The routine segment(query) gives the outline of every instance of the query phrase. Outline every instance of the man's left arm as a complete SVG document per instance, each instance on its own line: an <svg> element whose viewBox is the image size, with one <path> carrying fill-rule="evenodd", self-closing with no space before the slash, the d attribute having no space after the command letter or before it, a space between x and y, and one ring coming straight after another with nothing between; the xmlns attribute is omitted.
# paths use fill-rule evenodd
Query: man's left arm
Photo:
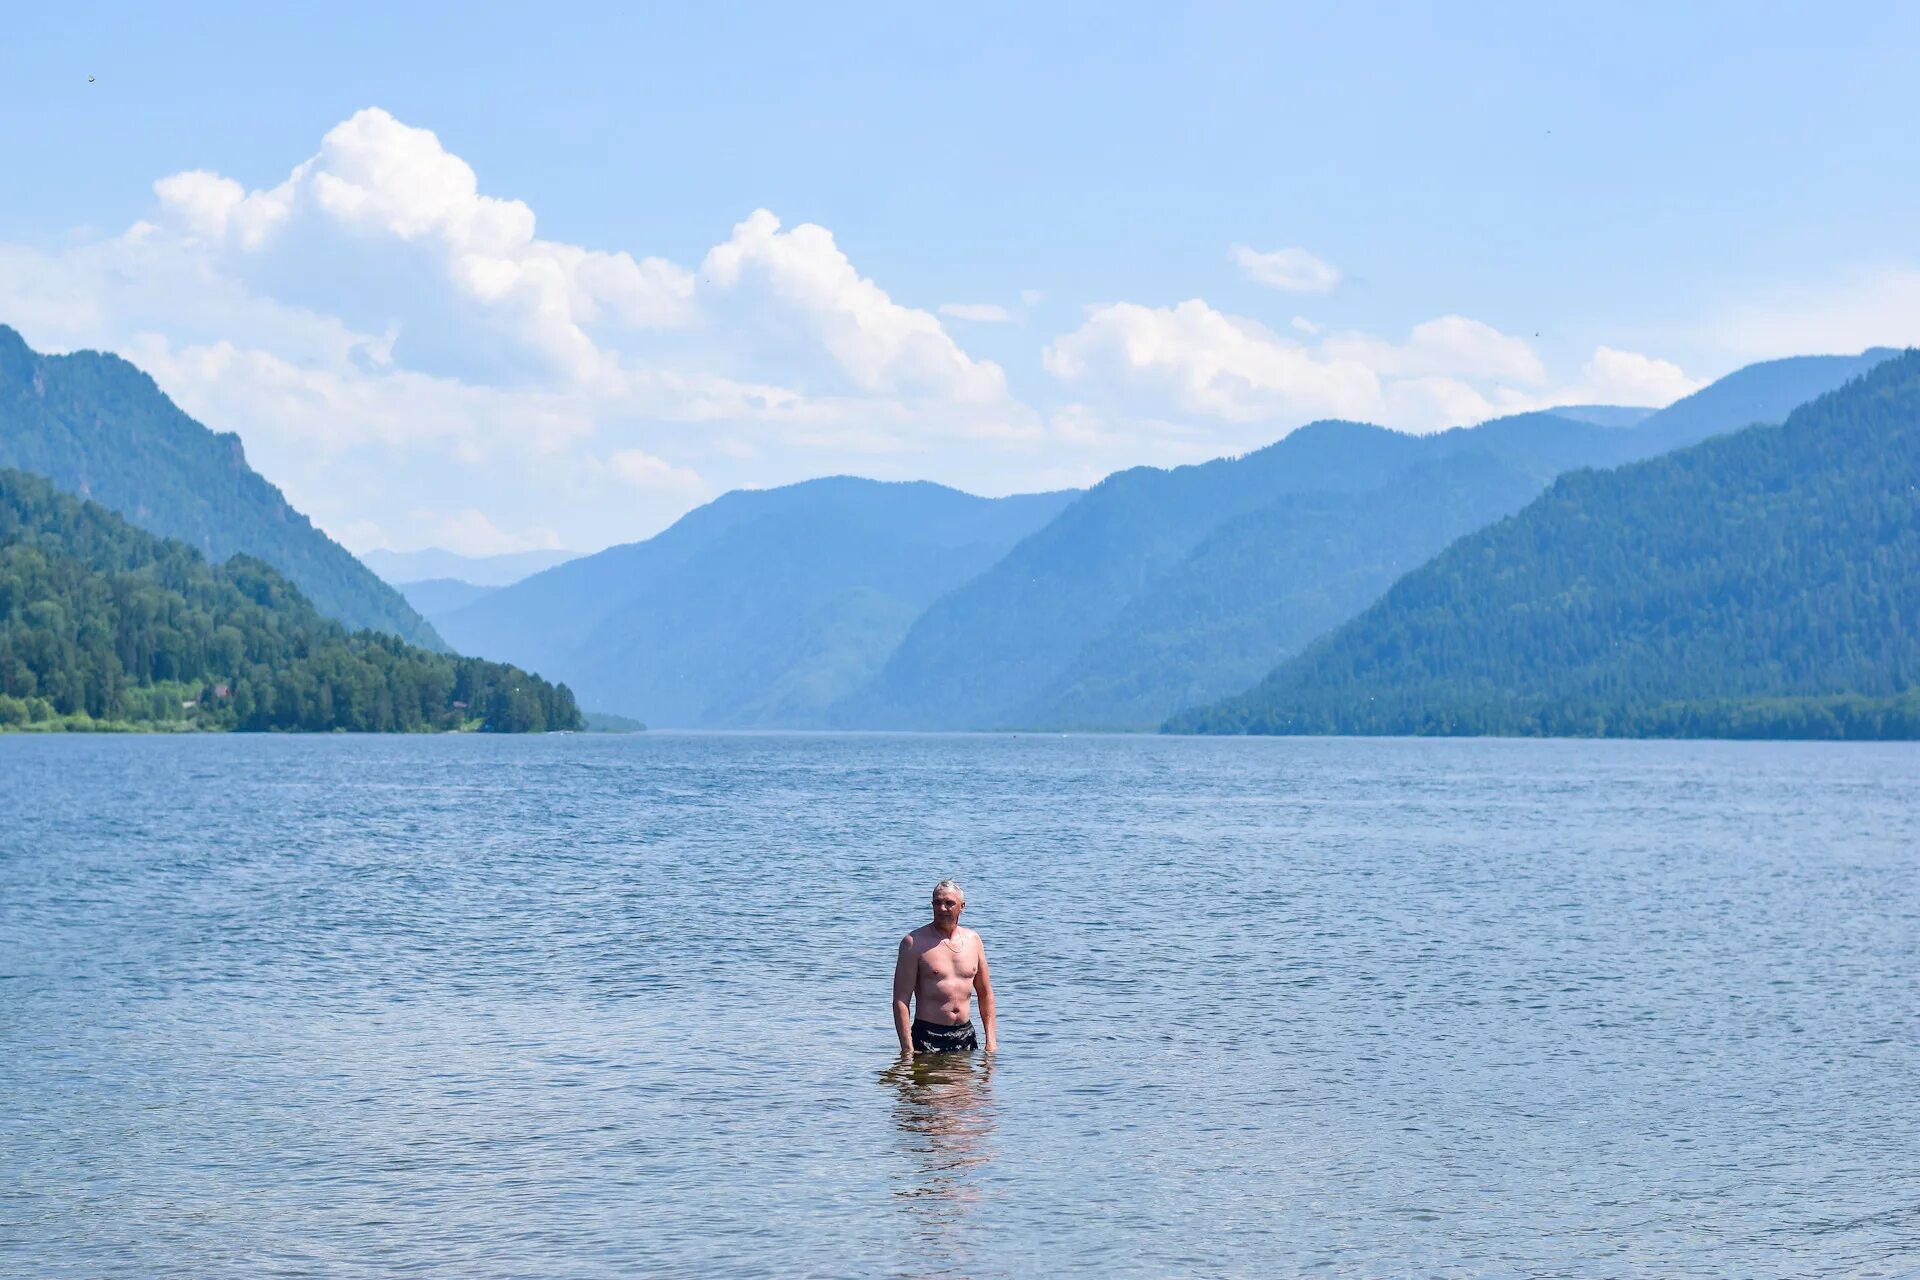
<svg viewBox="0 0 1920 1280"><path fill-rule="evenodd" d="M983 944L976 935L979 952L979 963L974 980L974 988L978 1001L985 1037L985 1047L988 1052L997 1051L997 1040L994 996L991 984L989 967Z"/></svg>

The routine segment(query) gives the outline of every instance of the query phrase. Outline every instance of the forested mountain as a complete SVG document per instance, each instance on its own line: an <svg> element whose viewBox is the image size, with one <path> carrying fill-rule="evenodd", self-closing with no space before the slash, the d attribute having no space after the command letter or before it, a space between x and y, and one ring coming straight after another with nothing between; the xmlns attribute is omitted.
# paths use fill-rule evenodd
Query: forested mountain
<svg viewBox="0 0 1920 1280"><path fill-rule="evenodd" d="M1115 620L1017 719L1042 726L1134 728L1155 725L1178 710L1242 690L1278 660L1364 608L1400 576L1455 538L1521 507L1539 492L1542 481L1520 467L1479 449L1411 467L1386 485L1362 494L1312 492L1290 495L1217 527L1188 556L1127 603Z"/></svg>
<svg viewBox="0 0 1920 1280"><path fill-rule="evenodd" d="M1103 728L1151 726L1178 707L1243 687L1311 637L1351 616L1393 580L1480 523L1517 509L1557 475L1575 467L1615 465L1751 422L1839 384L1886 353L1856 357L1808 357L1751 366L1662 411L1642 414L1609 406L1577 406L1570 413L1530 413L1419 438L1355 423L1314 423L1251 455L1166 471L1143 467L1107 478L984 574L936 602L912 627L873 684L837 707L837 722L854 728ZM1425 490L1413 471L1425 467L1444 482Z"/></svg>
<svg viewBox="0 0 1920 1280"><path fill-rule="evenodd" d="M59 357L35 354L13 329L0 324L0 464L47 477L60 489L101 503L150 533L181 539L215 562L240 552L258 557L291 579L320 611L354 629L371 628L437 648L440 638L401 596L289 505L278 489L248 467L237 435L213 433L177 408L144 372L116 356L86 350Z"/></svg>
<svg viewBox="0 0 1920 1280"><path fill-rule="evenodd" d="M872 685L836 709L841 724L896 728L988 728L1009 723L1152 582L1182 561L1214 528L1286 494L1316 490L1352 493L1374 488L1413 461L1421 449L1417 438L1354 422L1314 423L1251 455L1165 471L1142 466L1107 477L989 569L932 605L914 624Z"/></svg>
<svg viewBox="0 0 1920 1280"><path fill-rule="evenodd" d="M1633 433L1544 414L1530 414L1424 437L1349 422L1314 422L1255 454L1166 471L1141 467L1107 478L987 572L934 604L913 626L876 681L837 709L838 722L855 728L1150 728L1178 708L1243 687L1291 650L1359 609L1397 576L1476 524L1517 508L1566 467L1633 455ZM1441 467L1442 488L1416 494L1406 478L1419 467ZM1470 456L1488 465L1444 466L1449 459Z"/></svg>
<svg viewBox="0 0 1920 1280"><path fill-rule="evenodd" d="M807 726L823 724L827 707L870 678L926 603L998 560L1017 540L1046 523L1075 495L1063 493L984 499L929 483L895 484L835 476L773 490L733 492L696 510L654 538L568 562L441 617L444 632L455 644L565 676L592 706L641 717L654 727Z"/></svg>
<svg viewBox="0 0 1920 1280"><path fill-rule="evenodd" d="M140 531L100 505L61 494L49 481L15 470L0 470L0 726L108 724L255 730L268 729L386 731L478 727L501 732L579 728L580 717L570 691L508 666L429 651L370 630L352 634L315 611L295 587L262 561L241 554L212 566L191 546Z"/></svg>
<svg viewBox="0 0 1920 1280"><path fill-rule="evenodd" d="M564 550L533 550L486 556L468 556L434 547L412 551L372 550L360 556L362 562L385 581L398 588L427 580L452 580L480 586L506 586L547 569L579 557L579 552Z"/></svg>
<svg viewBox="0 0 1920 1280"><path fill-rule="evenodd" d="M1173 719L1170 730L1213 732L1665 734L1920 737L1920 352L1908 352L1790 414L1783 426L1754 427L1618 470L1573 472L1521 513L1465 538L1393 586L1382 599L1241 696Z"/></svg>

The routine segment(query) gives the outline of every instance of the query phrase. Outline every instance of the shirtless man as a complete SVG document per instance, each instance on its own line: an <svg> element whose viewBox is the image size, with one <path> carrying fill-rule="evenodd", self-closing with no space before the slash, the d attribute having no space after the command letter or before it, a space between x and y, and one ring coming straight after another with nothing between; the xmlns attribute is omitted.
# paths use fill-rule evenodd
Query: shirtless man
<svg viewBox="0 0 1920 1280"><path fill-rule="evenodd" d="M950 879L941 881L932 892L933 921L907 934L900 943L893 985L893 1017L902 1056L948 1050L970 1050L978 1047L970 1010L973 994L978 993L987 1051L996 1051L995 1006L983 944L977 932L958 925L965 903L962 887ZM913 1018L909 1021L909 1002L917 1002Z"/></svg>

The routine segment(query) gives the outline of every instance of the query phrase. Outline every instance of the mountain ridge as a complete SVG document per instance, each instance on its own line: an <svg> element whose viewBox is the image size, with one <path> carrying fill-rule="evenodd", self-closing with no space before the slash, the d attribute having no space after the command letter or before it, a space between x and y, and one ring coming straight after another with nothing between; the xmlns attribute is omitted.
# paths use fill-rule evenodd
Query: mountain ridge
<svg viewBox="0 0 1920 1280"><path fill-rule="evenodd" d="M864 679L930 597L997 559L1014 540L1058 511L1072 492L987 499L926 481L884 482L836 475L770 490L736 490L684 516L660 534L555 567L441 617L449 637L542 669L560 671L596 707L640 717L654 727L822 727L825 705Z"/></svg>
<svg viewBox="0 0 1920 1280"><path fill-rule="evenodd" d="M445 647L437 632L402 597L290 505L279 489L248 466L238 435L213 432L178 408L143 370L111 353L80 351L65 355L36 354L15 330L0 323L0 465L47 477L61 490L100 502L143 529L190 544L214 561L239 553L255 555L289 577L318 609L352 629L369 628L435 649Z"/></svg>
<svg viewBox="0 0 1920 1280"><path fill-rule="evenodd" d="M1353 595L1361 581L1381 588L1469 529L1442 521L1425 525L1429 540L1399 542L1390 553L1367 523L1398 518L1390 507L1325 501L1314 529L1275 515L1291 534L1374 559L1370 569L1348 562L1297 563L1287 589L1307 612L1299 621L1278 616L1253 587L1260 573L1231 576L1256 550L1207 541L1214 532L1260 507L1307 491L1346 496L1385 488L1412 467L1481 452L1499 461L1505 473L1482 472L1485 495L1450 494L1491 519L1520 507L1534 495L1512 484L1515 475L1531 477L1535 493L1565 471L1628 462L1750 421L1748 414L1781 411L1874 365L1886 354L1877 348L1856 356L1797 357L1745 367L1668 407L1619 426L1624 414L1589 414L1612 422L1566 418L1550 411L1525 412L1423 436L1332 419L1308 424L1258 451L1178 469L1132 468L1097 484L985 574L936 602L917 620L875 681L836 709L836 722L846 727L949 729L1153 727L1175 708L1166 705L1180 689L1217 695L1229 676L1250 684L1285 653L1368 602ZM1226 649L1208 652L1161 624L1159 641L1125 629L1153 611L1142 601L1187 591L1181 576L1203 578ZM1264 640L1277 648L1255 666L1255 646ZM1318 569L1340 599L1312 585Z"/></svg>
<svg viewBox="0 0 1920 1280"><path fill-rule="evenodd" d="M1920 352L1908 351L1794 410L1780 426L1758 425L1615 469L1571 472L1523 511L1466 537L1394 584L1380 600L1240 695L1169 719L1168 731L1247 732L1640 734L1709 732L1759 736L1912 736L1920 724L1920 627Z"/></svg>
<svg viewBox="0 0 1920 1280"><path fill-rule="evenodd" d="M581 552L557 549L539 549L485 556L469 556L435 546L408 551L373 549L360 554L359 559L381 579L397 589L422 581L451 580L482 587L511 585L535 573L579 557Z"/></svg>

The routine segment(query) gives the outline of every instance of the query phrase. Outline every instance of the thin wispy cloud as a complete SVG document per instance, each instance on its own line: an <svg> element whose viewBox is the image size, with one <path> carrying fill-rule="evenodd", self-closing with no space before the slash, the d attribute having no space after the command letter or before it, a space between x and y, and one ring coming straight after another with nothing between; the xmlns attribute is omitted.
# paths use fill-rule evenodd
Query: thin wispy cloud
<svg viewBox="0 0 1920 1280"><path fill-rule="evenodd" d="M1007 308L998 304L986 303L943 303L938 308L939 313L948 317L977 323L1010 324L1016 321L1014 314Z"/></svg>
<svg viewBox="0 0 1920 1280"><path fill-rule="evenodd" d="M1250 279L1267 287L1293 294L1330 294L1340 285L1342 277L1338 269L1303 248L1289 247L1263 252L1244 245L1234 245L1230 251L1230 257Z"/></svg>

